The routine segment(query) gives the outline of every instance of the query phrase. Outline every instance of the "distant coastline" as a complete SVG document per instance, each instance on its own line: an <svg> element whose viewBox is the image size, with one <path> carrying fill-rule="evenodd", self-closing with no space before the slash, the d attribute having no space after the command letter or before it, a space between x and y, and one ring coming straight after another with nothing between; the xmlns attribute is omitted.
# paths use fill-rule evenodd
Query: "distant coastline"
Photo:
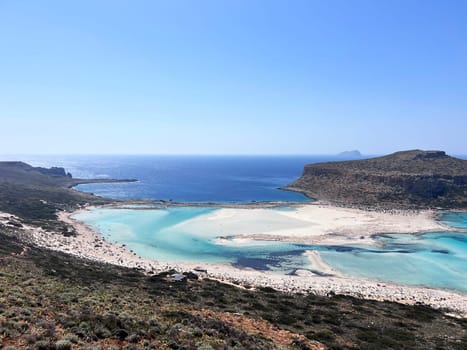
<svg viewBox="0 0 467 350"><path fill-rule="evenodd" d="M136 179L71 179L69 184L66 186L69 188L73 188L79 185L86 184L110 183L127 183L138 182L138 180Z"/></svg>

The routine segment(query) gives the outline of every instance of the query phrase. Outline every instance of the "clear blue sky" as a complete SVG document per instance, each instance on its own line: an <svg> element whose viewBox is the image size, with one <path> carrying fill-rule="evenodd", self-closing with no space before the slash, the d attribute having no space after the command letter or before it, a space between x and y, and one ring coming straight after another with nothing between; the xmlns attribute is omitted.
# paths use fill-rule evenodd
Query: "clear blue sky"
<svg viewBox="0 0 467 350"><path fill-rule="evenodd" d="M313 1L234 0L190 1L84 1L34 1L0 0L0 153L61 153L242 154L327 154L356 149L368 154L385 153L409 148L442 149L452 154L467 154L467 1L423 0Z"/></svg>

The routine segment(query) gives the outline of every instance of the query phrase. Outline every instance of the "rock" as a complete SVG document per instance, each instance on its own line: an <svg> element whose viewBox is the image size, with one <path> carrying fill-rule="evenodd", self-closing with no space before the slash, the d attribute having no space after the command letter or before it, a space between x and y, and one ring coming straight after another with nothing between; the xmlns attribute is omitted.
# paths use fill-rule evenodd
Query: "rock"
<svg viewBox="0 0 467 350"><path fill-rule="evenodd" d="M60 167L51 167L50 169L41 167L36 167L35 170L45 175L51 176L54 177L66 177L67 175L64 168Z"/></svg>
<svg viewBox="0 0 467 350"><path fill-rule="evenodd" d="M187 279L187 276L183 274L176 273L171 275L171 281L174 282L179 282L183 281Z"/></svg>
<svg viewBox="0 0 467 350"><path fill-rule="evenodd" d="M192 272L184 272L183 275L186 276L187 279L192 280L198 280L198 275Z"/></svg>
<svg viewBox="0 0 467 350"><path fill-rule="evenodd" d="M196 267L192 270L194 271L202 273L207 273L207 269L205 269L201 267Z"/></svg>
<svg viewBox="0 0 467 350"><path fill-rule="evenodd" d="M449 156L444 151L427 151L414 150L399 152L381 157L359 160L321 163L306 165L301 177L290 185L286 189L302 192L313 198L347 206L394 209L395 208L467 208L467 161Z"/></svg>

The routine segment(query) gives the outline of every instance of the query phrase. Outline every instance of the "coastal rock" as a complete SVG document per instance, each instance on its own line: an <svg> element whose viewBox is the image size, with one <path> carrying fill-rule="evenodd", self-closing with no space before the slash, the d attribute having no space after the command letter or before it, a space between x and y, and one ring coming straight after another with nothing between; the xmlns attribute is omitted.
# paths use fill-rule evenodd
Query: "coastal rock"
<svg viewBox="0 0 467 350"><path fill-rule="evenodd" d="M382 208L398 208L405 207L417 209L422 208L467 208L467 161L449 156L444 151L430 151L412 150L399 152L381 157L359 160L321 163L306 165L301 177L285 188L292 190L302 192L313 198L331 202L337 204L363 206Z"/></svg>
<svg viewBox="0 0 467 350"><path fill-rule="evenodd" d="M90 204L99 205L111 203L113 200L100 197L87 193L74 190L70 188L79 184L90 183L119 182L137 181L129 179L75 179L62 168L58 167L47 168L35 167L19 161L0 161L0 212L7 212L31 223L39 224L44 228L58 232L62 232L66 235L73 234L67 230L63 231L63 227L56 221L56 212L63 210L70 210Z"/></svg>
<svg viewBox="0 0 467 350"><path fill-rule="evenodd" d="M65 172L65 169L61 167L52 167L50 168L36 167L35 170L43 174L54 177L71 177L71 174Z"/></svg>
<svg viewBox="0 0 467 350"><path fill-rule="evenodd" d="M177 273L171 275L171 281L174 282L178 282L185 281L187 277L183 274Z"/></svg>
<svg viewBox="0 0 467 350"><path fill-rule="evenodd" d="M0 183L6 183L33 186L44 186L68 188L81 184L96 183L132 182L138 181L135 179L74 179L71 174L61 167L50 167L52 168L34 167L21 161L0 161Z"/></svg>

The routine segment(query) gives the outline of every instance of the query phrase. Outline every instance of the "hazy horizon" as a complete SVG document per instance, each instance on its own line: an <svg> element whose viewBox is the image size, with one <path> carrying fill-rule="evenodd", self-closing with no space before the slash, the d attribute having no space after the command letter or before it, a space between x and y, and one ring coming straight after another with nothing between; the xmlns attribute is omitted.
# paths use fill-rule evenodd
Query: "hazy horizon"
<svg viewBox="0 0 467 350"><path fill-rule="evenodd" d="M450 154L467 154L465 135L467 128L467 3L463 1L372 1L368 0L296 1L153 1L96 1L65 2L54 0L38 2L0 1L0 120L3 133L0 139L0 154L129 154L198 155L333 155L356 148L363 154L385 154L408 149L442 150Z"/></svg>
<svg viewBox="0 0 467 350"><path fill-rule="evenodd" d="M345 157L346 155L341 153L346 153L347 151L336 153L319 153L285 154L250 153L246 154L221 154L212 153L196 154L192 153L176 154L146 153L64 153L24 153L0 154L0 161L6 161L15 160L19 157L79 157L83 156L98 157L100 156L105 157L133 156L138 157L152 156L157 157L326 157L338 159L339 155ZM362 158L383 156L398 152L404 151L421 150L419 149L412 149L410 150L395 150L389 153L371 154L360 153ZM445 153L450 156L466 158L467 157L467 153L452 153L447 152ZM428 149L420 151L438 151L440 150ZM350 155L351 159L354 156Z"/></svg>

